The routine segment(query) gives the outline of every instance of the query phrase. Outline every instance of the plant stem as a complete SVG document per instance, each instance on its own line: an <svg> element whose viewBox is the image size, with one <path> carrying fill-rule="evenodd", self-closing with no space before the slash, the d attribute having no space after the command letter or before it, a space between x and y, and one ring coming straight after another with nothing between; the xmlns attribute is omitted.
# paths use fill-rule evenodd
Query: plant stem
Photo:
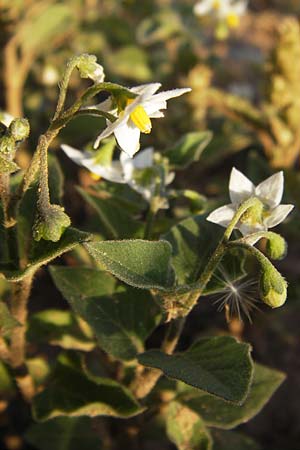
<svg viewBox="0 0 300 450"><path fill-rule="evenodd" d="M136 376L132 383L131 388L135 396L139 399L146 397L152 390L158 381L162 374L162 373L159 369L145 368L142 366L138 366ZM172 354L176 347L182 332L185 322L186 317L182 317L173 320L168 324L166 332L165 337L161 346L161 350L168 354Z"/></svg>
<svg viewBox="0 0 300 450"><path fill-rule="evenodd" d="M28 312L27 306L32 284L32 275L25 277L22 281L16 282L13 286L11 304L11 313L16 320L20 323L20 326L14 328L11 335L11 342L9 350L10 356L9 358L10 364L14 371L16 377L16 381L23 396L27 401L31 400L34 394L34 384L26 366L26 324Z"/></svg>

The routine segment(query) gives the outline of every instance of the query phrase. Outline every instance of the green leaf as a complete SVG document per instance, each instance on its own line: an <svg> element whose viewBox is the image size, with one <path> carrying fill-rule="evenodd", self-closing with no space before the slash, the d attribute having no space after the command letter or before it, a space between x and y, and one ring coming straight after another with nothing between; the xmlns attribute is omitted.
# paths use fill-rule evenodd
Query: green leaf
<svg viewBox="0 0 300 450"><path fill-rule="evenodd" d="M108 353L119 359L130 360L135 358L136 354L144 350L144 342L161 320L161 313L156 303L149 292L123 286L118 288L118 292L114 292L115 288L115 279L105 272L93 269L84 269L60 267L51 266L50 272L56 285L63 295L69 302L74 311L82 316L92 329L99 342L100 346Z"/></svg>
<svg viewBox="0 0 300 450"><path fill-rule="evenodd" d="M109 67L111 72L121 77L139 82L143 82L147 81L151 79L152 73L148 63L147 53L141 48L134 46L124 46L120 50L108 53L107 58L107 63ZM134 70L131 69L134 67Z"/></svg>
<svg viewBox="0 0 300 450"><path fill-rule="evenodd" d="M217 246L223 234L222 228L213 227L206 219L206 216L200 215L188 218L171 228L170 231L162 236L163 240L170 242L172 249L172 265L175 269L177 285L192 285L197 281L201 273L206 266L209 258Z"/></svg>
<svg viewBox="0 0 300 450"><path fill-rule="evenodd" d="M248 421L257 414L265 405L284 380L286 376L282 373L268 368L258 364L255 365L253 384L252 383L248 397L242 406L234 405L207 394L198 391L192 388L183 387L183 392L179 394L177 400L184 404L202 417L206 425L224 429L230 429Z"/></svg>
<svg viewBox="0 0 300 450"><path fill-rule="evenodd" d="M212 138L212 133L209 131L204 131L202 132L191 132L182 137L174 146L166 150L164 154L169 160L171 168L181 170L187 168L193 161L198 161L204 149L208 145Z"/></svg>
<svg viewBox="0 0 300 450"><path fill-rule="evenodd" d="M9 337L13 329L22 325L12 316L7 306L4 302L0 301L0 336L2 336Z"/></svg>
<svg viewBox="0 0 300 450"><path fill-rule="evenodd" d="M67 416L71 417L84 416L96 417L97 416L108 416L124 418L128 418L136 415L144 411L128 390L123 386L114 380L106 378L97 378L97 381L92 380L83 374L77 366L67 357L61 357L58 362L52 380L49 385L45 390L35 396L33 402L33 414L36 420L43 421L60 416Z"/></svg>
<svg viewBox="0 0 300 450"><path fill-rule="evenodd" d="M177 446L178 450L212 450L212 442L211 437L203 421L200 416L188 408L174 401L169 404L167 411L167 434L170 440Z"/></svg>
<svg viewBox="0 0 300 450"><path fill-rule="evenodd" d="M89 450L101 449L100 441L96 431L92 425L92 420L88 417L80 417L76 418L70 417L59 417L43 423L35 424L31 426L25 435L25 439L28 443L41 450L80 450L84 449Z"/></svg>
<svg viewBox="0 0 300 450"><path fill-rule="evenodd" d="M75 349L85 351L89 351L94 348L95 344L87 334L80 327L76 319L70 311L57 310L53 309L49 309L34 314L30 317L27 335L28 340L34 343L39 343L46 342L52 345L56 345L66 349Z"/></svg>
<svg viewBox="0 0 300 450"><path fill-rule="evenodd" d="M193 344L187 351L172 355L168 355L158 350L150 350L138 356L139 362L146 366L160 369L168 377L176 379L194 387L234 403L241 404L244 402L248 394L250 385L252 381L253 369L253 365L250 355L250 345L238 342L233 337L225 336L220 337L204 338Z"/></svg>
<svg viewBox="0 0 300 450"><path fill-rule="evenodd" d="M58 4L51 5L47 4L43 5L39 4L35 8L31 8L28 20L21 22L21 26L17 36L21 44L24 51L27 52L40 53L45 46L52 46L52 42L56 41L59 35L65 34L66 32L73 24L72 10L68 5Z"/></svg>
<svg viewBox="0 0 300 450"><path fill-rule="evenodd" d="M4 363L0 360L0 398L7 399L8 399L14 395L16 391L14 382L12 377L8 369Z"/></svg>
<svg viewBox="0 0 300 450"><path fill-rule="evenodd" d="M49 268L53 281L65 299L68 301L75 312L81 315L85 313L85 304L84 300L90 297L99 297L107 295L108 296L112 295L115 290L116 280L109 274L107 272L96 269L81 267L49 266Z"/></svg>
<svg viewBox="0 0 300 450"><path fill-rule="evenodd" d="M261 450L261 447L251 438L240 433L234 432L215 430L211 431L213 438L214 443L213 446L213 450Z"/></svg>
<svg viewBox="0 0 300 450"><path fill-rule="evenodd" d="M94 242L85 245L89 253L110 272L118 278L126 283L135 287L146 289L155 289L166 290L172 286L174 280L173 271L170 264L171 252L171 247L169 243L165 241L128 240L112 241Z"/></svg>
<svg viewBox="0 0 300 450"><path fill-rule="evenodd" d="M71 250L76 246L91 239L91 235L80 231L74 228L70 227L63 234L60 240L57 242L46 241L42 240L38 242L34 241L32 243L31 254L28 262L26 266L23 270L4 270L2 271L7 280L14 281L22 280L24 277L33 273L39 268L54 259L60 256L64 253Z"/></svg>
<svg viewBox="0 0 300 450"><path fill-rule="evenodd" d="M30 374L33 379L36 386L39 386L44 385L49 376L51 372L51 367L48 361L48 360L45 359L41 357L35 357L26 360L26 364L28 368Z"/></svg>
<svg viewBox="0 0 300 450"><path fill-rule="evenodd" d="M143 233L143 224L134 219L122 206L116 198L103 191L88 192L78 188L78 190L82 196L96 212L100 223L99 230L104 237L110 239L116 239L134 237L141 237Z"/></svg>

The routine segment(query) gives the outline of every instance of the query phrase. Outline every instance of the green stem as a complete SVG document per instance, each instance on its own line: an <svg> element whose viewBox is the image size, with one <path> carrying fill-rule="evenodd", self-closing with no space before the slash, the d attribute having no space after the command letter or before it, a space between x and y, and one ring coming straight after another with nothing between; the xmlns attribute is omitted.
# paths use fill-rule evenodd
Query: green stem
<svg viewBox="0 0 300 450"><path fill-rule="evenodd" d="M227 244L235 227L239 221L242 216L248 209L260 204L260 200L255 197L251 197L240 205L231 221L226 229L222 239L210 259L205 269L200 276L198 283L201 285L202 291L206 286L223 256L227 248Z"/></svg>
<svg viewBox="0 0 300 450"><path fill-rule="evenodd" d="M11 303L10 311L12 315L20 324L20 326L14 328L11 335L9 354L9 362L15 374L16 381L23 396L27 401L31 400L35 391L33 381L28 371L26 364L26 327L28 311L28 302L32 284L32 274L22 280L13 284Z"/></svg>
<svg viewBox="0 0 300 450"><path fill-rule="evenodd" d="M131 385L131 388L135 396L139 399L146 397L152 390L155 386L162 374L162 372L158 369L146 368L142 366L138 366L136 375ZM182 317L171 321L168 325L166 331L165 337L161 346L161 350L168 354L172 354L174 351L180 338L185 323L186 317Z"/></svg>
<svg viewBox="0 0 300 450"><path fill-rule="evenodd" d="M69 81L72 73L78 63L80 59L80 57L74 57L70 59L68 63L60 85L60 92L58 101L55 113L53 119L53 121L57 119L61 114L65 102Z"/></svg>

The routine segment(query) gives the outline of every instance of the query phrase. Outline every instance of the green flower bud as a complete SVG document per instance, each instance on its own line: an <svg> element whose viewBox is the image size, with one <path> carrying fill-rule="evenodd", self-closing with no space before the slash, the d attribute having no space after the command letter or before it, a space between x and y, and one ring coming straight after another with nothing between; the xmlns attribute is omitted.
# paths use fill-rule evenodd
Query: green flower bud
<svg viewBox="0 0 300 450"><path fill-rule="evenodd" d="M0 153L0 174L2 174L7 173L5 174L13 173L20 169L18 165L13 161L10 160L10 159L3 157Z"/></svg>
<svg viewBox="0 0 300 450"><path fill-rule="evenodd" d="M285 303L287 296L287 283L280 273L276 270L274 266L270 263L268 266L264 265L260 280L260 294L262 301L271 307L276 308L281 306Z"/></svg>
<svg viewBox="0 0 300 450"><path fill-rule="evenodd" d="M29 135L30 131L30 127L29 122L27 119L23 118L17 118L12 121L9 127L10 132L12 136L16 141L20 141L26 139Z"/></svg>
<svg viewBox="0 0 300 450"><path fill-rule="evenodd" d="M64 208L58 205L50 205L47 209L38 212L35 222L33 226L33 236L36 241L40 241L40 239L49 240L55 242L59 241L62 235L65 230L71 223L69 216L64 212Z"/></svg>
<svg viewBox="0 0 300 450"><path fill-rule="evenodd" d="M278 234L272 232L268 232L268 239L266 245L266 254L272 259L279 260L285 257L287 252L287 244L284 238Z"/></svg>
<svg viewBox="0 0 300 450"><path fill-rule="evenodd" d="M77 63L77 67L82 78L89 78L98 83L99 83L103 82L104 78L104 72L103 67L99 64L97 63L97 59L95 55L83 54L80 58L79 62Z"/></svg>
<svg viewBox="0 0 300 450"><path fill-rule="evenodd" d="M13 159L15 152L16 146L15 139L12 137L14 136L6 135L2 137L0 141L0 154L5 157L10 157L8 158Z"/></svg>

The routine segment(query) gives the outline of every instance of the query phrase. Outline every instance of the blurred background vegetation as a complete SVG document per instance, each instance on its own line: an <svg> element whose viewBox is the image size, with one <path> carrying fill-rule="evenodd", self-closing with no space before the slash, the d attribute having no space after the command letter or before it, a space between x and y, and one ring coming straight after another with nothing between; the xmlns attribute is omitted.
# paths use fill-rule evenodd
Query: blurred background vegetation
<svg viewBox="0 0 300 450"><path fill-rule="evenodd" d="M223 313L217 313L214 302L202 302L190 316L185 339L187 343L197 334L230 332L252 343L256 360L288 373L287 380L262 413L248 424L240 428L254 438L265 450L299 450L300 434L300 372L299 357L300 335L299 327L300 317L299 199L300 181L299 162L300 140L300 0L250 0L247 14L241 18L240 26L222 41L215 37L215 25L208 17L200 19L193 14L194 1L190 0L2 0L0 4L1 50L0 94L1 110L17 116L29 117L33 133L19 157L21 166L25 166L39 134L44 131L55 107L59 81L68 58L79 53L94 53L104 67L107 80L130 86L156 81L162 82L164 89L185 86L193 88L191 95L170 104L168 115L142 143L154 145L157 150L168 147L185 132L209 129L215 134L212 141L199 162L178 177L178 188L191 188L221 204L227 197L227 184L231 167L236 166L256 182L282 168L285 172L288 203L295 203L297 207L292 217L284 226L284 234L289 243L289 254L280 266L289 283L289 300L283 308L273 312L266 309L253 313L253 324L227 324ZM82 229L91 215L74 188L74 183L83 185L93 182L83 168L79 170L58 151L61 141L79 148L98 135L100 118L78 118L65 128L54 147L66 175L65 205L74 222ZM19 437L28 422L28 411L12 409L0 415L1 448L11 450L35 448ZM42 282L33 290L32 309L37 311L47 306L66 307L45 271L40 275ZM70 86L70 101L86 87L79 77L73 76ZM169 444L154 438L150 433L145 448L167 449Z"/></svg>

